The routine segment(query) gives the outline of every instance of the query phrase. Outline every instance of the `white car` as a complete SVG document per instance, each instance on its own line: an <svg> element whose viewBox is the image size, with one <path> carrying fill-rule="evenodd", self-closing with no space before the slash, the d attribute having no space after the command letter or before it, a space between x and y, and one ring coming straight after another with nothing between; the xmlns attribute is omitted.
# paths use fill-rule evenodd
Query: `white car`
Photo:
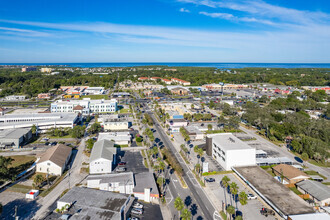
<svg viewBox="0 0 330 220"><path fill-rule="evenodd" d="M133 209L134 208L142 209L143 207L144 206L140 203L134 203L133 205Z"/></svg>
<svg viewBox="0 0 330 220"><path fill-rule="evenodd" d="M143 213L144 212L140 209L135 209L134 207L131 211L132 214L142 215Z"/></svg>
<svg viewBox="0 0 330 220"><path fill-rule="evenodd" d="M247 200L257 199L257 196L252 194L248 194L247 198L249 199Z"/></svg>

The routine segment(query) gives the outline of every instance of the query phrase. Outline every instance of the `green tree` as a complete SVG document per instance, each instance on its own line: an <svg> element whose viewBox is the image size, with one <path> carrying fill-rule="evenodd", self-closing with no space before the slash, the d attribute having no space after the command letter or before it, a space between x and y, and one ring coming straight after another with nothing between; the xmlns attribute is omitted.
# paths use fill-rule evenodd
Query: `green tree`
<svg viewBox="0 0 330 220"><path fill-rule="evenodd" d="M239 215L235 217L235 220L243 220L243 217L240 215Z"/></svg>
<svg viewBox="0 0 330 220"><path fill-rule="evenodd" d="M190 211L188 209L184 209L181 216L180 215L181 219L182 220L191 220L191 216L192 216Z"/></svg>
<svg viewBox="0 0 330 220"><path fill-rule="evenodd" d="M228 187L230 183L230 178L228 176L224 176L221 181L223 188L224 186L225 194L225 203L227 204L226 196Z"/></svg>
<svg viewBox="0 0 330 220"><path fill-rule="evenodd" d="M6 177L7 179L9 172L10 168L9 167L12 163L13 159L10 157L6 157L0 156L0 176Z"/></svg>
<svg viewBox="0 0 330 220"><path fill-rule="evenodd" d="M212 124L208 124L208 126L207 126L209 131L212 130Z"/></svg>
<svg viewBox="0 0 330 220"><path fill-rule="evenodd" d="M301 158L305 161L307 161L309 158L308 154L305 152L301 154Z"/></svg>
<svg viewBox="0 0 330 220"><path fill-rule="evenodd" d="M174 202L174 207L179 211L179 215L181 215L181 211L183 210L184 206L184 204L181 198L179 197L177 197Z"/></svg>
<svg viewBox="0 0 330 220"><path fill-rule="evenodd" d="M37 174L34 178L34 180L33 181L36 187L39 188L41 184L45 181L44 177L40 174Z"/></svg>
<svg viewBox="0 0 330 220"><path fill-rule="evenodd" d="M37 127L34 123L31 128L31 131L33 135L36 135L37 131Z"/></svg>
<svg viewBox="0 0 330 220"><path fill-rule="evenodd" d="M97 123L97 122L93 124L92 124L88 131L90 133L94 134L100 132L102 128L100 124L101 123Z"/></svg>
<svg viewBox="0 0 330 220"><path fill-rule="evenodd" d="M231 192L233 196L237 195L239 187L238 186L235 182L232 182L230 185L230 192Z"/></svg>
<svg viewBox="0 0 330 220"><path fill-rule="evenodd" d="M84 136L85 131L86 127L84 126L75 126L70 132L72 137L75 138L80 138Z"/></svg>
<svg viewBox="0 0 330 220"><path fill-rule="evenodd" d="M248 198L247 194L243 191L239 193L239 201L241 204L242 205L246 205L248 200Z"/></svg>
<svg viewBox="0 0 330 220"><path fill-rule="evenodd" d="M86 147L89 151L90 152L91 151L93 147L95 142L97 142L92 138L88 139L86 142L87 146Z"/></svg>
<svg viewBox="0 0 330 220"><path fill-rule="evenodd" d="M231 216L235 214L235 208L231 205L229 205L226 210L227 210L227 211L230 215L230 219L233 217Z"/></svg>

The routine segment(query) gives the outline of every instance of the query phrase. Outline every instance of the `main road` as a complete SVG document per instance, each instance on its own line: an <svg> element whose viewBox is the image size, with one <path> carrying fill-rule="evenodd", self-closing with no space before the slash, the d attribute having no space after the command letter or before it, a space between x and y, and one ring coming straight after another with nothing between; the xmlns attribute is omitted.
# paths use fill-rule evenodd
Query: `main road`
<svg viewBox="0 0 330 220"><path fill-rule="evenodd" d="M175 155L183 169L184 173L182 177L184 177L183 178L187 184L188 188L192 194L193 199L195 199L198 206L202 212L205 219L214 219L214 215L217 211L217 210L210 201L204 190L201 187L190 170L180 156L174 147L172 143L168 137L164 132L157 120L153 114L148 108L147 110L148 114L150 115L153 120L154 124L156 125L155 128L163 141L164 141L165 146L167 146L170 151Z"/></svg>

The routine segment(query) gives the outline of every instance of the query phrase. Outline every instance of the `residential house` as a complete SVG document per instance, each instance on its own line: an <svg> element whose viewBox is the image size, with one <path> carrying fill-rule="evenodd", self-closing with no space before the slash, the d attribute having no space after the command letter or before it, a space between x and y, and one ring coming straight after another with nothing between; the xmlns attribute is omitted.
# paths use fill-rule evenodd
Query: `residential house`
<svg viewBox="0 0 330 220"><path fill-rule="evenodd" d="M314 202L321 206L330 206L330 191L329 187L317 181L307 180L306 180L296 183L297 189L304 194L309 194L311 200L312 198Z"/></svg>
<svg viewBox="0 0 330 220"><path fill-rule="evenodd" d="M290 165L284 164L282 164L272 167L274 174L280 177L283 177L282 181L285 182L287 182L287 184L294 184L296 183L310 178L309 176L300 170Z"/></svg>
<svg viewBox="0 0 330 220"><path fill-rule="evenodd" d="M40 159L36 165L36 172L44 173L54 175L62 175L68 163L71 156L72 150L72 148L62 144L58 144L58 145L52 147L48 149L45 153Z"/></svg>

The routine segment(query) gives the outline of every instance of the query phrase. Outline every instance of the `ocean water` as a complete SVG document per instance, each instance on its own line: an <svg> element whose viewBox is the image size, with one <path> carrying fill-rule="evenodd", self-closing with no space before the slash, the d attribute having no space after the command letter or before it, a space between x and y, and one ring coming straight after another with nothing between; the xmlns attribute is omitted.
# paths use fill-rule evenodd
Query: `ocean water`
<svg viewBox="0 0 330 220"><path fill-rule="evenodd" d="M269 68L330 68L330 63L160 63L155 63L152 62L148 63L0 63L0 65L11 65L34 66L43 66L54 65L58 66L77 67L85 68L104 67L128 67L149 66L154 66L183 67L212 67L221 69L242 68L252 67Z"/></svg>

